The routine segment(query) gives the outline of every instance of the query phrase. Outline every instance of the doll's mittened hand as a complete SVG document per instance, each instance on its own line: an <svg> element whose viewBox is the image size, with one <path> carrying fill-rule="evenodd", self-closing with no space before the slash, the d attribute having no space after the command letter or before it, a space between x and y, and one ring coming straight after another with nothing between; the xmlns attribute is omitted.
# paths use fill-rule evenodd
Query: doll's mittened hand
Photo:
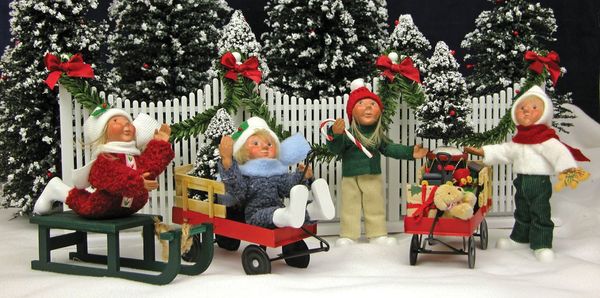
<svg viewBox="0 0 600 298"><path fill-rule="evenodd" d="M158 187L158 182L155 180L146 179L151 175L149 172L147 172L143 174L142 177L144 180L144 187L147 191L151 191L157 189Z"/></svg>
<svg viewBox="0 0 600 298"><path fill-rule="evenodd" d="M306 173L305 173L303 178L306 179L312 178L313 176L312 166L308 166L307 170L306 168ZM298 170L301 172L303 172L305 170L306 166L303 164L299 164L298 166Z"/></svg>
<svg viewBox="0 0 600 298"><path fill-rule="evenodd" d="M223 136L219 145L219 152L221 159L223 165L225 169L229 169L230 168L232 164L233 148L233 139L229 136Z"/></svg>
<svg viewBox="0 0 600 298"><path fill-rule="evenodd" d="M413 149L413 158L418 159L420 159L426 156L429 151L427 148L423 148L421 144L416 144Z"/></svg>
<svg viewBox="0 0 600 298"><path fill-rule="evenodd" d="M343 119L341 118L337 118L332 127L332 130L334 134L339 135L344 133L345 129L345 124Z"/></svg>
<svg viewBox="0 0 600 298"><path fill-rule="evenodd" d="M171 130L170 126L167 124L163 123L159 129L155 130L154 137L155 140L169 141Z"/></svg>

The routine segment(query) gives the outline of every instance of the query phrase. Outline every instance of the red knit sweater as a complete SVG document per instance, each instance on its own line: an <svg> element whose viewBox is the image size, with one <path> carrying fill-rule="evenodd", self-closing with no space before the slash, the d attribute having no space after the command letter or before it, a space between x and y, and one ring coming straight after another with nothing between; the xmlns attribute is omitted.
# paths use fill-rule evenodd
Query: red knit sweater
<svg viewBox="0 0 600 298"><path fill-rule="evenodd" d="M145 150L138 156L134 156L137 166L136 170L130 168L126 165L125 154L105 153L99 154L91 169L89 176L89 182L96 190L90 193L86 190L74 188L69 192L66 203L72 210L81 216L91 218L111 218L128 216L140 210L148 201L148 192L144 187L142 174L150 171L151 175L148 179L155 179L169 164L174 157L174 153L169 142L153 140L148 143ZM130 207L123 207L123 197L131 198Z"/></svg>

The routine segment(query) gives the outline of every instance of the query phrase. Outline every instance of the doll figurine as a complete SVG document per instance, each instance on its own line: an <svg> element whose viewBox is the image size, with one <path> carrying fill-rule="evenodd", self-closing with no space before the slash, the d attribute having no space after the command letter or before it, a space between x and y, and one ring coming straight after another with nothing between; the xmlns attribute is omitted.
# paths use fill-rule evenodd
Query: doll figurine
<svg viewBox="0 0 600 298"><path fill-rule="evenodd" d="M342 164L342 195L340 219L340 238L336 241L336 245L341 246L355 243L361 234L361 213L364 213L364 220L366 236L371 243L392 245L397 243L396 239L387 235L385 204L383 192L383 182L381 174L381 154L392 158L409 160L423 158L429 151L420 145L408 146L393 143L385 136L381 121L381 115L384 108L380 98L375 94L365 87L362 79L356 79L351 84L351 91L346 108L348 119L350 123L350 133L365 147L372 153L373 157L369 158L346 136L344 120L340 118L335 120L328 133L334 137L327 139L327 147L333 153L341 156Z"/></svg>
<svg viewBox="0 0 600 298"><path fill-rule="evenodd" d="M221 159L219 163L219 171L227 193L229 200L220 202L227 206L240 204L244 209L245 223L269 228L284 227L290 227L299 228L310 220L330 220L335 215L335 211L327 182L323 179L318 179L311 183L311 191L300 182L304 179L312 180L312 170L309 165L304 174L305 166L299 164L297 172L289 173L288 166L297 163L305 158L311 147L301 134L297 134L285 140L280 144L277 136L268 126L264 120L258 117L252 117L240 125L237 132L230 136L223 136L219 148ZM290 197L288 206L284 205L284 197Z"/></svg>
<svg viewBox="0 0 600 298"><path fill-rule="evenodd" d="M511 110L512 119L517 129L517 134L513 137L511 142L484 146L480 148L466 147L464 151L484 157L483 162L488 165L503 163L512 163L517 176L513 183L516 189L514 200L516 209L514 213L515 223L509 238L499 239L496 246L502 249L510 249L530 246L533 251L536 259L542 262L550 262L555 258L552 249L553 232L554 224L551 219L551 211L550 200L552 193L550 175L557 173L574 178L575 184L587 178L587 172L577 167L576 161L589 161L580 151L560 142L555 132L551 127L553 115L553 106L551 100L539 86L533 86L515 101Z"/></svg>
<svg viewBox="0 0 600 298"><path fill-rule="evenodd" d="M92 145L92 161L82 168L74 171L74 187L67 186L59 177L51 179L34 206L34 214L46 214L50 212L54 201L63 202L76 213L82 217L99 219L123 217L134 213L141 209L148 201L148 192L159 187L156 178L169 164L174 157L174 153L169 142L170 128L167 124L163 124L157 129L159 123L142 113L134 122L128 113L121 109L97 107L83 125L86 143ZM86 190L90 186L94 187L93 191Z"/></svg>

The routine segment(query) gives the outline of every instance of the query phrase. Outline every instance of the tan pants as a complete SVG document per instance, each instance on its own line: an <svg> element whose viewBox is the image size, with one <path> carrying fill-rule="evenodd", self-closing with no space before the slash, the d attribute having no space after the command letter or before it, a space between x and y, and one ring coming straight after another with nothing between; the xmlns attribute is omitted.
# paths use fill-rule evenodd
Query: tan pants
<svg viewBox="0 0 600 298"><path fill-rule="evenodd" d="M348 238L354 240L359 239L361 232L361 211L364 212L365 233L368 238L372 238L387 235L385 204L383 193L383 183L381 175L360 175L362 176L346 177L342 177L342 195L340 219L340 237Z"/></svg>

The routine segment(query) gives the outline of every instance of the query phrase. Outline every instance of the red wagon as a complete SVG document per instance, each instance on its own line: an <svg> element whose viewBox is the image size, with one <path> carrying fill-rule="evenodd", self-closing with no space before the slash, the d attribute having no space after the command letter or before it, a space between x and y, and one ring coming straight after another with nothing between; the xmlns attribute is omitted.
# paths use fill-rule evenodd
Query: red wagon
<svg viewBox="0 0 600 298"><path fill-rule="evenodd" d="M310 254L329 250L330 246L327 241L317 235L317 224L306 225L298 229L289 227L273 229L269 229L248 224L227 218L225 206L214 203L214 194L225 194L225 186L220 182L187 175L191 165L176 168L175 172L176 188L176 194L175 207L173 207L173 222L180 224L186 223L192 225L209 224L213 226L215 235L220 236L224 241L218 245L230 250L237 250L241 241L246 241L254 244L247 245L242 254L242 264L246 274L263 274L271 272L271 262L283 259L289 266L300 268L306 268L310 261ZM192 261L202 255L200 238L196 237L190 251L184 256L185 260ZM204 191L208 194L208 201L189 199L187 194L189 189ZM319 247L309 249L303 238L313 237L319 240ZM271 259L266 251L266 247L273 248L282 247L282 253Z"/></svg>
<svg viewBox="0 0 600 298"><path fill-rule="evenodd" d="M491 168L483 166L480 162L469 161L466 166L478 178L474 178L470 186L462 186L467 190L472 191L478 199L473 217L467 220L442 217L443 211L437 210L432 202L428 202L424 199L417 203L423 207L408 211L404 219L404 232L412 235L409 254L410 265L416 265L418 254L439 254L468 255L468 268L474 268L476 254L475 237L480 237L480 249L487 250L488 242L488 228L485 216L491 207L492 202L491 195ZM441 236L453 236L462 237L462 247L455 247L440 239ZM407 191L411 197L411 187L409 186ZM422 187L412 187L413 190L423 188ZM421 196L413 196L414 199ZM416 213L425 211L424 213L416 214ZM441 248L436 250L434 246ZM446 172L441 175L446 176Z"/></svg>

